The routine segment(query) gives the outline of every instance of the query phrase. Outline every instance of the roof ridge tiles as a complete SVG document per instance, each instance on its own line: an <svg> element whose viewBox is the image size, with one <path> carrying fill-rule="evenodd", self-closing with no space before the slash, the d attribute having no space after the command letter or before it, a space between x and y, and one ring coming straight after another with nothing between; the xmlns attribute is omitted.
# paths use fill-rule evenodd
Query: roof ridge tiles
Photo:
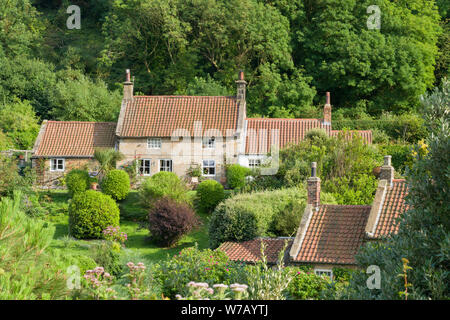
<svg viewBox="0 0 450 320"><path fill-rule="evenodd" d="M114 122L105 122L87 121L66 121L52 120L48 120L47 123L68 123L91 124L112 124L116 125L118 123Z"/></svg>
<svg viewBox="0 0 450 320"><path fill-rule="evenodd" d="M235 96L201 96L179 95L142 95L138 96L134 96L133 99L140 98L230 98L234 99L237 97Z"/></svg>

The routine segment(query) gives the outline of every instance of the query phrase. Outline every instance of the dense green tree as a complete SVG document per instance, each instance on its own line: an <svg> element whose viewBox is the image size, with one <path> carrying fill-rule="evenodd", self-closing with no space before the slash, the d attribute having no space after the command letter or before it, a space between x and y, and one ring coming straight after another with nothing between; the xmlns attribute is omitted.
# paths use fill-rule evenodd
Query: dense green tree
<svg viewBox="0 0 450 320"><path fill-rule="evenodd" d="M38 120L32 107L27 101L14 101L16 102L3 105L0 105L0 130L13 144L11 147L19 149L32 149L40 127L38 123Z"/></svg>
<svg viewBox="0 0 450 320"><path fill-rule="evenodd" d="M436 60L435 74L436 78L436 84L439 84L443 78L449 77L450 52L450 24L449 19L441 21L441 24L443 31L438 40L439 53Z"/></svg>
<svg viewBox="0 0 450 320"><path fill-rule="evenodd" d="M286 104L286 111L290 116L299 115L298 107L310 105L315 92L309 85L311 79L303 75L301 70L295 68L291 56L289 22L276 8L253 0L238 1L204 0L181 1L177 0L165 1L154 0L148 1L135 0L124 3L119 1L115 2L112 11L106 18L104 29L106 36L106 46L100 61L106 70L111 70L111 78L122 81L124 68L130 67L136 77L136 89L147 94L172 94L176 92L185 93L187 88L199 88L199 77L212 84L214 89L206 91L207 94L226 91L234 93L237 70L242 68L246 73L246 79L249 83L248 98L248 106L250 113L269 115ZM188 89L187 93L192 93L205 91Z"/></svg>
<svg viewBox="0 0 450 320"><path fill-rule="evenodd" d="M54 71L54 66L41 60L33 58L28 58L24 56L18 56L13 58L0 57L0 97L3 102L12 102L16 98L29 101L38 115L43 119L49 119L49 113L54 105L54 98L55 88L57 80Z"/></svg>
<svg viewBox="0 0 450 320"><path fill-rule="evenodd" d="M121 94L117 91L109 91L105 83L100 80L93 81L77 71L67 70L59 73L60 80L56 85L54 96L54 107L51 111L51 116L55 119L59 120L94 121L116 121L120 111L121 99Z"/></svg>
<svg viewBox="0 0 450 320"><path fill-rule="evenodd" d="M44 26L38 18L38 13L29 0L3 0L0 9L0 56L5 55L10 57L23 54L30 54L32 49L39 43L39 37Z"/></svg>
<svg viewBox="0 0 450 320"><path fill-rule="evenodd" d="M439 17L434 1L415 0L411 1L398 1L378 0L374 1L334 0L311 1L307 0L304 4L304 14L300 15L300 30L293 30L297 36L294 53L296 63L304 66L308 75L313 77L313 83L320 92L329 91L333 92L333 105L343 107L351 107L360 101L365 103L368 110L372 113L383 111L399 111L418 105L418 98L434 81L433 68L437 51L436 43L439 32ZM377 5L380 10L380 29L368 29L367 22L372 13L367 13L367 8L371 5Z"/></svg>

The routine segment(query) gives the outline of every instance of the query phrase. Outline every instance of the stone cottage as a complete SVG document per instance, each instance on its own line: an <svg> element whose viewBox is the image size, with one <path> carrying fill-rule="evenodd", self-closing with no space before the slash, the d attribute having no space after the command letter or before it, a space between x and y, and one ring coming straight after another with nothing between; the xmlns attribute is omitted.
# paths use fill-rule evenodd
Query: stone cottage
<svg viewBox="0 0 450 320"><path fill-rule="evenodd" d="M246 82L242 70L238 75L236 96L135 96L129 70L127 70L120 113L117 123L102 123L67 121L44 121L33 149L32 164L39 172L39 183L43 185L54 185L58 179L73 168L82 166L95 172L94 149L99 148L114 148L125 154L125 159L118 163L119 168L126 165L135 164L136 174L143 177L152 175L160 171L171 171L182 177L186 176L189 168L199 168L205 177L224 182L225 172L225 164L239 164L249 167L261 166L262 162L287 144L301 142L309 130L319 128L323 129L331 136L337 135L340 131L332 130L330 96L328 92L323 119L289 119L247 118L246 105ZM360 135L366 143L371 143L372 137L371 131L353 131L348 136Z"/></svg>

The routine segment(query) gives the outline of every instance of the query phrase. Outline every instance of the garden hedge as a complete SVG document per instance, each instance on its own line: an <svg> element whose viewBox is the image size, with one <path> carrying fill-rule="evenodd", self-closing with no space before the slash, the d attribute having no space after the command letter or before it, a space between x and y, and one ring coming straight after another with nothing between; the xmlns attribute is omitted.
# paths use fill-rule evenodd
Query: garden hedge
<svg viewBox="0 0 450 320"><path fill-rule="evenodd" d="M208 213L212 212L219 203L224 199L225 195L223 186L218 182L214 180L207 180L200 183L196 189L197 193L197 206L200 211Z"/></svg>
<svg viewBox="0 0 450 320"><path fill-rule="evenodd" d="M292 217L284 213L294 201L300 216L297 221L295 218L293 223L298 223L304 209L298 208L299 205L306 206L306 191L303 187L299 188L293 188L270 191L257 192L246 194L238 194L220 203L212 214L209 228L210 244L212 248L216 248L222 243L226 241L246 241L261 236L273 236L286 235L279 233L286 229L286 223L275 222L276 220L285 219L292 221ZM334 198L323 192L321 198L323 203L335 203ZM291 229L295 229L299 225L294 225Z"/></svg>

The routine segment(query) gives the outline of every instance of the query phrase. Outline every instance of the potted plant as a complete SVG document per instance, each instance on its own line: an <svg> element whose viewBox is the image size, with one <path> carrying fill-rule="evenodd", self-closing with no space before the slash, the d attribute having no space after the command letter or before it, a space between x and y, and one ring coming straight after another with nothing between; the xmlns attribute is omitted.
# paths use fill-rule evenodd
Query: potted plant
<svg viewBox="0 0 450 320"><path fill-rule="evenodd" d="M91 173L90 176L90 189L94 190L98 190L98 180L96 176Z"/></svg>
<svg viewBox="0 0 450 320"><path fill-rule="evenodd" d="M198 183L199 181L199 177L201 177L202 173L200 166L197 164L193 165L191 165L187 172L188 176L192 177L191 178L191 183Z"/></svg>

